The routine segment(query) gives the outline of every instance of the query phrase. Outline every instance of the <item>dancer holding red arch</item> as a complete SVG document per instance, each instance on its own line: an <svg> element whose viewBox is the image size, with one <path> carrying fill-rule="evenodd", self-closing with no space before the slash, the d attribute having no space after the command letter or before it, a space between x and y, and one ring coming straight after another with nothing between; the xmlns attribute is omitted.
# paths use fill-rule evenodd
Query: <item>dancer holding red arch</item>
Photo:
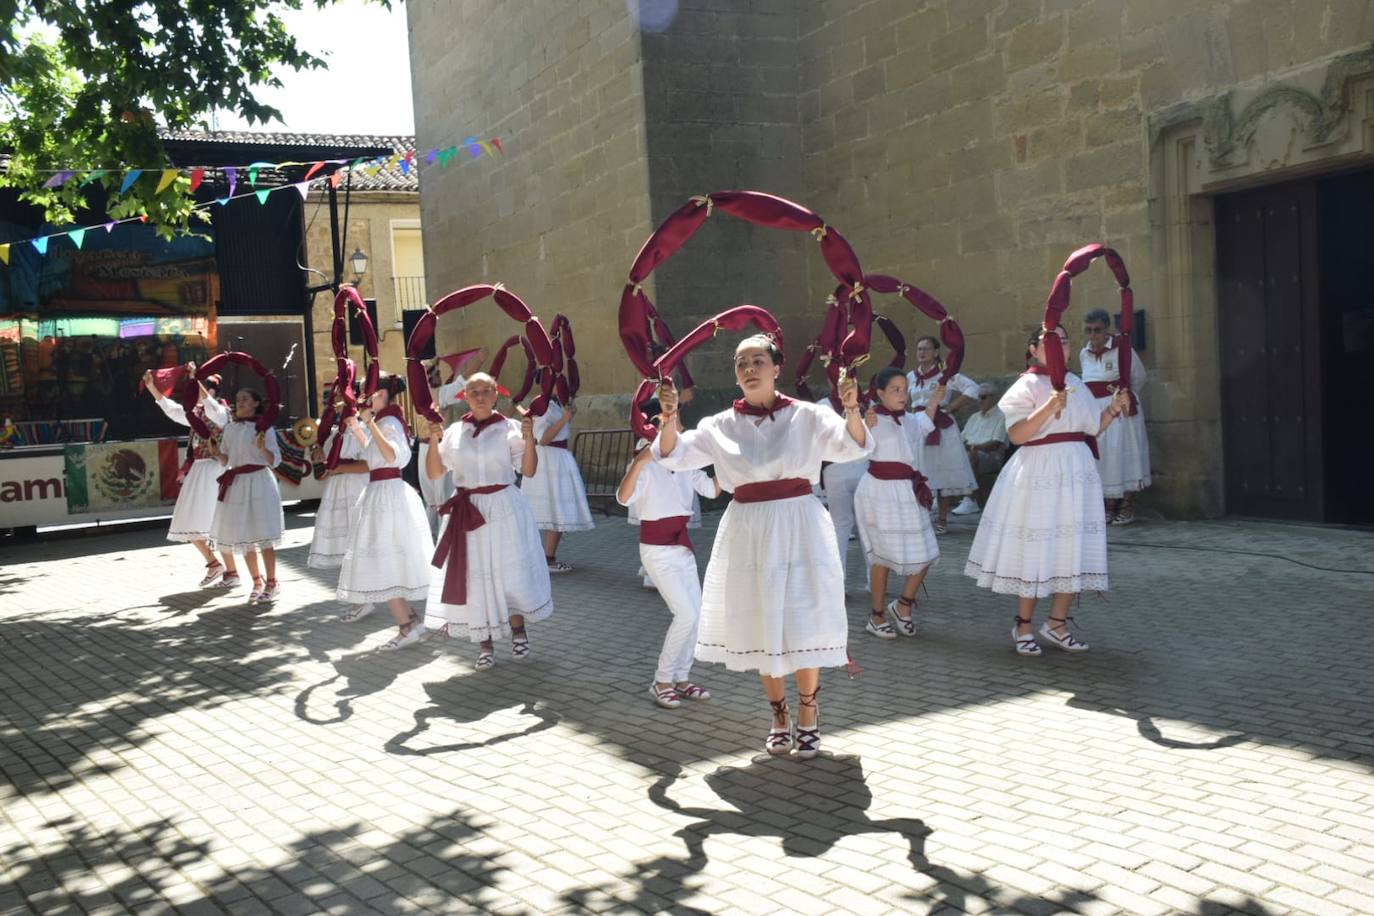
<svg viewBox="0 0 1374 916"><path fill-rule="evenodd" d="M705 577L697 659L724 663L733 670L757 670L774 716L764 747L772 755L789 753L795 741L786 700L786 675L794 675L800 699L795 742L798 757L815 757L820 749L817 700L821 668L845 665L848 659L844 588L833 527L812 491L823 461L852 461L869 455L873 446L859 409L857 382L847 377L838 385L845 417L824 406L795 401L776 391L783 355L773 336L755 335L740 342L735 351L735 378L744 395L729 409L703 420L694 431L677 433L678 392L669 379L659 389L664 425L653 446L655 456L667 470L682 471L713 465L721 488L735 495L719 527Z"/></svg>

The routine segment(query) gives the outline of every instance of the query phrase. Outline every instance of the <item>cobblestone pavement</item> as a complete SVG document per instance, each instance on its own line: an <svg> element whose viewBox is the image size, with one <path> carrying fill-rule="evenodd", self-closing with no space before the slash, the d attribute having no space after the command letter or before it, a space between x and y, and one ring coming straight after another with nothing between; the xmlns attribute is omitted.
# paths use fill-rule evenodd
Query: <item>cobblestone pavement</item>
<svg viewBox="0 0 1374 916"><path fill-rule="evenodd" d="M266 913L643 911L770 912L1374 912L1374 689L1371 534L1262 523L1150 523L1112 532L1112 592L1085 598L1077 614L1091 653L1020 659L1010 649L1011 602L976 591L961 573L975 521L957 519L920 610L920 638L887 643L864 636L859 551L851 553L851 644L866 673L854 682L828 672L821 703L827 755L809 763L760 755L767 718L756 677L701 665L696 673L716 697L672 712L654 708L646 693L667 611L635 578L634 532L618 518L566 539L563 554L578 570L555 579L556 615L532 629L533 659L475 674L470 643L432 641L396 654L376 651L389 632L382 612L353 625L337 622L331 578L304 569L311 516L290 517L281 603L268 611L193 585L200 575L191 547L166 544L159 529L131 530L0 548L0 866L0 912ZM704 562L714 516L696 539Z"/></svg>

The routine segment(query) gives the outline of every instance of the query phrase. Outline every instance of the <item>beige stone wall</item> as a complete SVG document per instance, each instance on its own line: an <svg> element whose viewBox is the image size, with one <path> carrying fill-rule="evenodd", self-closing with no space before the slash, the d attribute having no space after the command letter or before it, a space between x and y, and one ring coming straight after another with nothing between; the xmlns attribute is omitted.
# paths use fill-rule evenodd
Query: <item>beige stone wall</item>
<svg viewBox="0 0 1374 916"><path fill-rule="evenodd" d="M429 299L474 283L502 281L548 323L557 312L567 313L575 326L584 386L589 392L624 389L634 383L616 334L616 307L625 272L650 228L639 32L631 24L624 0L532 0L515 4L496 0L407 3L418 147L424 149L472 134L502 137L507 155L462 162L423 175L421 191ZM484 344L494 348L517 329L490 301L442 318L438 337L442 350Z"/></svg>
<svg viewBox="0 0 1374 916"><path fill-rule="evenodd" d="M805 3L800 25L804 170L814 205L845 230L868 270L896 273L941 298L969 335L968 369L975 376L1002 376L1020 366L1025 331L1039 322L1050 283L1066 255L1078 245L1101 240L1121 250L1131 271L1137 306L1149 312L1149 348L1142 356L1154 375L1146 397L1156 469L1154 500L1172 514L1213 514L1222 510L1214 310L1185 310L1159 289L1164 253L1151 247L1149 115L1178 101L1263 81L1293 66L1367 44L1374 36L1374 14L1366 0L1273 0L1269 2L1205 2L1201 0L968 0L921 3L876 1ZM1116 307L1116 293L1104 268L1096 267L1075 284L1072 331L1087 306ZM905 307L888 306L911 331L930 326Z"/></svg>
<svg viewBox="0 0 1374 916"><path fill-rule="evenodd" d="M338 208L344 261L343 282L355 280L347 258L359 246L369 257L368 269L358 286L363 298L377 300L380 361L384 370L404 373L404 339L400 326L401 316L393 282L391 223L397 220L416 220L420 218L419 195L400 192L363 192L352 195L345 231L343 201L340 195ZM327 195L313 193L306 203L306 265L324 273L325 277L312 273L308 282L313 286L332 280L332 253ZM322 399L336 375L330 338L333 310L333 294L323 292L316 295L312 310L316 389ZM351 354L361 367L362 347L351 347Z"/></svg>

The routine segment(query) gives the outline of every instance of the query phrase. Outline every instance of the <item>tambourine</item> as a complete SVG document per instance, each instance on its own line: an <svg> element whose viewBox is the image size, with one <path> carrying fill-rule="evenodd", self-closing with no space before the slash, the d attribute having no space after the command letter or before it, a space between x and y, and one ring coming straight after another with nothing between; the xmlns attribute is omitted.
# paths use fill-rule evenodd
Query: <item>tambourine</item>
<svg viewBox="0 0 1374 916"><path fill-rule="evenodd" d="M296 421L292 428L293 437L300 446L308 448L312 446L317 442L318 424L313 418L305 417Z"/></svg>
<svg viewBox="0 0 1374 916"><path fill-rule="evenodd" d="M632 363L646 378L655 376L662 336L656 311L642 287L655 268L682 247L716 208L752 223L782 230L809 232L818 241L827 266L841 284L850 303L846 322L851 329L838 348L841 365L850 368L868 352L871 333L872 309L856 254L842 235L809 209L786 199L755 191L725 191L694 197L664 220L641 248L632 265L620 301L618 322L621 340Z"/></svg>
<svg viewBox="0 0 1374 916"><path fill-rule="evenodd" d="M195 433L203 438L211 438L213 434L206 423L194 410L199 400L199 383L216 374L228 363L246 366L262 379L264 387L264 403L262 412L256 420L255 427L261 433L273 427L280 409L280 388L274 374L255 358L244 352L232 351L215 355L197 368L194 379L198 384L188 384L183 387L182 402L188 420Z"/></svg>
<svg viewBox="0 0 1374 916"><path fill-rule="evenodd" d="M650 422L640 406L655 394L663 379L670 377L675 367L695 348L714 337L720 330L739 330L752 324L773 341L779 350L783 351L783 333L775 317L765 309L751 305L741 305L727 310L704 322L675 344L651 365L651 377L642 381L631 401L630 410L630 428L641 438L651 442L657 434L657 429Z"/></svg>
<svg viewBox="0 0 1374 916"><path fill-rule="evenodd" d="M524 335L528 340L540 369L551 366L553 359L553 345L541 322L521 299L498 283L472 285L448 294L426 310L414 327L407 343L408 380L417 413L434 423L443 423L442 417L434 405L428 386L427 375L420 358L422 352L432 339L439 315L465 307L490 296L507 315L524 326ZM545 412L554 389L553 372L547 372L541 378L542 392L532 403L529 412L537 417Z"/></svg>
<svg viewBox="0 0 1374 916"><path fill-rule="evenodd" d="M1132 358L1131 335L1133 328L1133 294L1128 273L1123 260L1115 250L1095 242L1074 251L1065 262L1061 271L1056 277L1046 302L1043 325L1046 332L1057 329L1070 303L1070 292L1072 279L1085 271L1095 259L1102 258L1112 272L1119 286L1121 312L1117 338L1120 387L1129 391ZM1045 334L1042 341L1044 349L1046 366L1054 390L1064 390L1067 370L1066 354L1058 334Z"/></svg>

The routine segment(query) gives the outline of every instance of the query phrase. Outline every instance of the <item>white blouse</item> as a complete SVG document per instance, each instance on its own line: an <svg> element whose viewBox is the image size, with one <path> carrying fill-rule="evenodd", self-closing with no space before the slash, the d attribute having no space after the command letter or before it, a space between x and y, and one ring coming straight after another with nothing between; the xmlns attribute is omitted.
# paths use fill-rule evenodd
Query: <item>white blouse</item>
<svg viewBox="0 0 1374 916"><path fill-rule="evenodd" d="M343 436L339 457L343 461L363 460L365 447L359 444L355 435L349 430L336 426L320 447L327 457L335 439ZM365 427L362 429L364 436L370 439L370 435Z"/></svg>
<svg viewBox="0 0 1374 916"><path fill-rule="evenodd" d="M649 461L641 468L629 500L619 503L627 508L633 505L640 520L645 521L692 515L694 507L694 493L706 498L716 497L715 482L701 470L671 471L657 459Z"/></svg>
<svg viewBox="0 0 1374 916"><path fill-rule="evenodd" d="M1057 433L1080 433L1097 437L1101 423L1101 413L1095 400L1081 379L1070 372L1066 376L1066 386L1069 392L1067 405L1058 419L1052 415L1041 428L1032 441ZM1054 391L1048 375L1024 373L1011 385L998 404L1004 415L1008 429L1026 418L1040 405L1049 400Z"/></svg>
<svg viewBox="0 0 1374 916"><path fill-rule="evenodd" d="M1120 351L1113 344L1100 358L1093 355L1088 347L1080 350L1080 364L1082 371L1082 377L1085 381L1102 382L1116 382L1119 377L1119 361ZM1137 391L1145 386L1148 376L1138 354L1132 349L1132 358L1130 387Z"/></svg>
<svg viewBox="0 0 1374 916"><path fill-rule="evenodd" d="M845 420L830 408L795 401L775 411L775 419L753 417L728 409L701 421L696 429L679 434L678 441L671 454L665 457L661 451L662 435L652 445L655 457L669 470L686 470L714 465L717 479L724 491L733 493L739 485L802 477L814 485L818 483L822 461L847 462L869 457L873 449L873 437L866 434L864 446L856 444L848 433Z"/></svg>
<svg viewBox="0 0 1374 916"><path fill-rule="evenodd" d="M254 419L241 420L231 419L229 409L214 399L206 398L201 401L203 411L210 422L222 428L220 450L227 459L229 468L247 465L264 465L275 468L282 460L276 429L269 429L263 443L271 455L270 460L264 457L256 442L257 432Z"/></svg>
<svg viewBox="0 0 1374 916"><path fill-rule="evenodd" d="M912 410L918 410L924 407L939 384L941 372L937 372L931 377L918 382L916 372L907 372L908 388ZM941 407L948 407L958 395L964 395L977 400L979 393L979 385L963 373L956 373L949 380Z"/></svg>
<svg viewBox="0 0 1374 916"><path fill-rule="evenodd" d="M554 401L550 399L546 412L541 416L534 418L534 435L536 442L541 442L545 433L564 416L564 409ZM558 437L552 442L564 442L568 440L571 432L572 424L570 420L559 432Z"/></svg>
<svg viewBox="0 0 1374 916"><path fill-rule="evenodd" d="M915 467L918 454L926 436L936 428L925 412L907 413L902 417L900 425L891 416L879 414L876 425L868 430L874 442L873 452L870 457L872 461L904 463Z"/></svg>
<svg viewBox="0 0 1374 916"><path fill-rule="evenodd" d="M402 420L388 415L375 423L383 437L394 451L394 457L389 462L383 455L375 437L369 437L367 445L362 451L361 457L366 461L370 470L389 467L405 469L411 459L412 451L409 438ZM358 441L351 431L347 431L351 441L356 446ZM369 431L364 427L364 434Z"/></svg>
<svg viewBox="0 0 1374 916"><path fill-rule="evenodd" d="M455 486L461 490L501 484L514 484L516 471L522 464L525 446L519 421L508 418L503 422L497 422L483 428L480 435L474 436L475 425L464 421L456 422L447 428L438 446L441 460L452 473Z"/></svg>

